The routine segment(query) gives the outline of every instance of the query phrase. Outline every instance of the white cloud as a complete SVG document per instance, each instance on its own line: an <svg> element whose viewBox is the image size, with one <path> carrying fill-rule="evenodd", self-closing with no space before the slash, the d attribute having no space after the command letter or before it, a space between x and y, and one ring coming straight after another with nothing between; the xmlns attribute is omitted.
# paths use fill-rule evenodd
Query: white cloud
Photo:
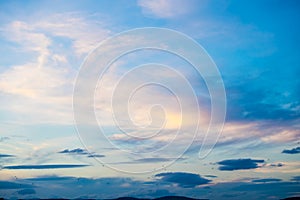
<svg viewBox="0 0 300 200"><path fill-rule="evenodd" d="M21 49L26 52L33 52L31 51L38 53L39 55L37 59L38 63L37 62L38 66L39 66L43 65L50 53L48 48L51 43L52 43L51 39L46 36L45 34L35 31L34 31L32 26L25 22L19 21L13 21L13 22L6 26L3 30L6 38L16 43L21 46Z"/></svg>
<svg viewBox="0 0 300 200"><path fill-rule="evenodd" d="M266 143L282 143L295 141L299 138L300 132L298 128L294 124L286 125L276 125L261 121L262 122L247 122L249 123L244 122L226 123L223 129L222 135L221 136L219 142L224 143L229 143L240 142L244 141L245 142L253 140L259 140Z"/></svg>
<svg viewBox="0 0 300 200"><path fill-rule="evenodd" d="M177 0L138 0L138 4L142 9L144 14L160 18L174 18L179 17L188 13L192 11L193 5L192 6L193 1Z"/></svg>
<svg viewBox="0 0 300 200"><path fill-rule="evenodd" d="M23 123L60 123L58 124L72 123L72 108L71 101L72 81L69 77L68 79L69 73L74 73L69 70L55 69L43 66L42 68L38 67L36 62L21 66L16 66L6 71L0 75L1 104L2 104L1 109L11 114L9 115L14 115L13 119Z"/></svg>
<svg viewBox="0 0 300 200"><path fill-rule="evenodd" d="M36 19L32 21L13 21L6 25L1 27L4 38L15 43L17 51L21 51L32 56L28 61L23 64L9 67L0 74L0 80L1 110L5 111L10 118L8 120L23 123L47 123L68 124L73 123L72 100L73 85L77 73L75 68L79 67L80 63L76 66L71 66L71 63L84 55L94 48L100 41L107 37L110 31L101 27L96 21L84 18L77 14L71 13L59 14L40 19ZM72 45L62 48L60 38L68 40Z"/></svg>
<svg viewBox="0 0 300 200"><path fill-rule="evenodd" d="M99 20L86 19L75 13L67 13L65 14L57 14L45 19L46 20L39 21L32 26L35 28L47 32L55 36L65 37L71 39L73 42L73 46L77 54L82 54L87 53L95 47L99 42L108 37L112 32L108 29L104 28L105 25L100 22Z"/></svg>
<svg viewBox="0 0 300 200"><path fill-rule="evenodd" d="M294 130L290 128L286 128L285 130L281 130L277 131L273 134L271 135L267 135L263 137L262 138L263 141L268 142L276 142L274 143L289 142L296 141L298 140L300 135L300 131L296 129L297 130Z"/></svg>

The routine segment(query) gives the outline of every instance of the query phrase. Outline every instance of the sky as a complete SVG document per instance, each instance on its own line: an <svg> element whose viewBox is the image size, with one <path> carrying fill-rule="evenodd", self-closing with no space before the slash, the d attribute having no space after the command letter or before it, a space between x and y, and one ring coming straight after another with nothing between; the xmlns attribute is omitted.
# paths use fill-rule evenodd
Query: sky
<svg viewBox="0 0 300 200"><path fill-rule="evenodd" d="M229 0L216 1L200 0L159 0L79 1L0 1L0 196L8 199L25 198L116 198L124 196L150 198L172 195L212 199L276 199L300 196L300 125L300 50L300 3L295 0L255 0L251 1Z"/></svg>

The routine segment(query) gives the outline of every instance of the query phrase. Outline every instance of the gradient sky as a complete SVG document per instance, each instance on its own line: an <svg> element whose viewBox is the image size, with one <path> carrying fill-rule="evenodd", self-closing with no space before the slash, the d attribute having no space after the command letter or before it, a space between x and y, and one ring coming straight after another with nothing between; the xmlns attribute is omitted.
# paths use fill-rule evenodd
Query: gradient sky
<svg viewBox="0 0 300 200"><path fill-rule="evenodd" d="M300 3L295 0L255 0L251 1L229 0L220 1L196 0L132 0L108 1L0 1L0 195L5 198L114 198L124 196L153 198L168 195L181 195L199 198L222 199L276 199L300 195L300 139L300 50ZM203 144L204 129L210 117L210 99L203 77L196 74L188 63L168 52L149 50L137 51L118 59L104 75L102 85L95 90L95 114L111 144L103 143L106 138L94 138L95 124L81 124L89 130L78 137L73 110L73 90L80 67L88 53L106 38L123 31L143 27L158 27L171 29L184 33L199 43L212 58L219 70L224 82L227 104L226 121L218 142L208 156L199 159L198 154L200 147L207 150L214 143L215 135L209 135L207 141ZM177 74L162 66L150 66L150 70L137 71L137 76L130 77L123 85L126 89L146 79L164 80L166 84L175 86L188 113L182 122L176 99L170 92L156 87L149 87L138 92L131 107L131 119L139 126L143 127L154 121L154 127L139 129L128 128L129 133L139 137L148 136L160 125L162 119L166 118L166 125L161 134L146 141L127 137L116 127L111 117L110 96L118 79L135 66L148 63L158 63L172 67L189 80L199 102L198 108L192 105L185 86L178 84ZM201 113L199 135L193 139L195 112L199 108ZM121 119L124 113L123 101L116 101L116 109ZM149 111L153 104L162 104L166 110L165 115L158 110ZM179 137L160 154L153 151L168 144L175 137ZM170 164L190 142L194 142L174 164ZM139 44L139 38L129 38L124 45ZM138 174L121 172L122 170L131 172L152 171ZM186 128L176 132L181 125ZM125 150L122 154L117 148ZM145 151L155 153L141 154ZM108 54L114 50L107 49Z"/></svg>

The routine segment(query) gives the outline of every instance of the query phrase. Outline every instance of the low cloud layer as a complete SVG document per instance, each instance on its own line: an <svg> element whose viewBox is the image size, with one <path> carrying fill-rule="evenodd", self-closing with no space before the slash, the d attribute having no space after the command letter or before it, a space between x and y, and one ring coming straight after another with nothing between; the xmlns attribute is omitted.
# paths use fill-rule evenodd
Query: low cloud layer
<svg viewBox="0 0 300 200"><path fill-rule="evenodd" d="M23 189L17 192L19 193L17 194L22 195L28 195L35 194L36 193L34 189Z"/></svg>
<svg viewBox="0 0 300 200"><path fill-rule="evenodd" d="M300 182L300 176L294 176L291 180L291 181L295 181Z"/></svg>
<svg viewBox="0 0 300 200"><path fill-rule="evenodd" d="M195 187L199 185L207 184L207 183L211 182L211 180L204 178L197 174L182 172L176 172L172 173L171 172L167 173L161 173L156 175L156 177L161 178L160 180L165 182L174 183L181 187L186 188L191 188Z"/></svg>
<svg viewBox="0 0 300 200"><path fill-rule="evenodd" d="M0 181L0 189L4 190L7 189L15 189L28 188L32 188L33 186L29 184L24 184L8 181Z"/></svg>
<svg viewBox="0 0 300 200"><path fill-rule="evenodd" d="M262 181L246 182L225 182L214 184L207 186L202 184L210 182L197 174L182 172L165 173L157 174L154 180L146 182L123 177L90 178L48 175L23 179L19 179L8 181L0 181L0 192L4 198L13 196L24 199L48 198L59 198L74 199L78 198L83 199L108 199L128 196L149 199L170 195L183 195L192 197L198 199L223 199L226 197L229 199L269 199L270 196L274 199L281 199L297 195L299 190L299 184L296 182L284 182L273 178L257 179Z"/></svg>

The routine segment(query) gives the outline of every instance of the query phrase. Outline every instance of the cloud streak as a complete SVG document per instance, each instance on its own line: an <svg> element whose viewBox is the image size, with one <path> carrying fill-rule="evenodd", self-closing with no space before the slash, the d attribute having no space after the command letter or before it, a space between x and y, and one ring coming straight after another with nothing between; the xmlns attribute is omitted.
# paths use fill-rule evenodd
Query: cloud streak
<svg viewBox="0 0 300 200"><path fill-rule="evenodd" d="M259 183L274 182L278 182L283 180L276 178L266 178L264 179L259 179L253 180L251 181L255 183Z"/></svg>
<svg viewBox="0 0 300 200"><path fill-rule="evenodd" d="M104 155L93 153L88 152L86 149L77 148L75 149L67 149L57 152L61 154L77 155L87 155L87 157L91 158L95 157L96 159L96 157L100 158L101 157L105 157L105 155Z"/></svg>
<svg viewBox="0 0 300 200"><path fill-rule="evenodd" d="M64 154L79 154L84 155L88 154L87 150L78 148L74 149L71 150L67 149L57 152L59 153Z"/></svg>
<svg viewBox="0 0 300 200"><path fill-rule="evenodd" d="M77 168L86 167L90 165L74 164L48 164L46 165L18 165L4 166L3 169L15 170L26 169L56 169L73 168Z"/></svg>
<svg viewBox="0 0 300 200"><path fill-rule="evenodd" d="M4 158L15 157L14 155L6 154L0 154L0 158Z"/></svg>

